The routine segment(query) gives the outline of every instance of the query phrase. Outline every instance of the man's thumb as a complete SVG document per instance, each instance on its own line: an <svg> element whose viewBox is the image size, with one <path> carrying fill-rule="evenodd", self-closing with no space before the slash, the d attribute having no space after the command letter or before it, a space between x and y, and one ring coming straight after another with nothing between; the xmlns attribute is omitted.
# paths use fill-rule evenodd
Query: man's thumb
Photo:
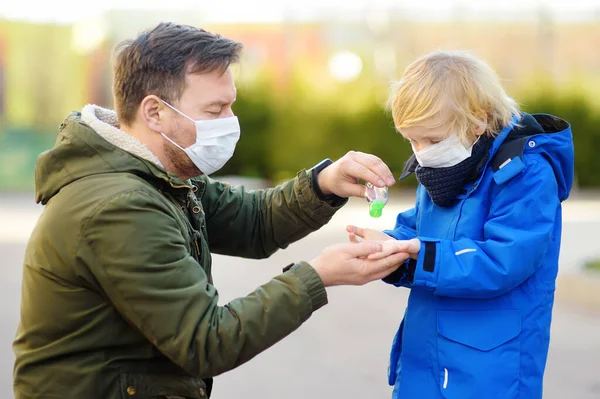
<svg viewBox="0 0 600 399"><path fill-rule="evenodd" d="M347 182L344 187L346 192L348 196L352 197L365 198L366 194L366 188L363 184L353 183Z"/></svg>

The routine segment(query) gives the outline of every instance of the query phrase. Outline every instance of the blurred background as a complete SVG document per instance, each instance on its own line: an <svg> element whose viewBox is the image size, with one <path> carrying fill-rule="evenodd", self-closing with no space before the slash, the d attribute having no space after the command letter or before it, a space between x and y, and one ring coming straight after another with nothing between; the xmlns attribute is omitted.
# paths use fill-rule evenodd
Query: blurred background
<svg viewBox="0 0 600 399"><path fill-rule="evenodd" d="M244 43L243 61L236 67L238 99L234 107L242 127L242 136L234 157L219 174L233 182L258 187L286 179L326 157L336 158L353 149L379 155L398 176L411 148L394 130L390 114L384 110L389 86L416 57L437 49L468 49L495 67L507 90L527 112L553 113L572 123L576 150L576 189L565 205L564 242L545 398L600 398L600 378L593 372L600 363L600 281L593 270L600 269L597 235L600 228L600 95L600 1L506 0L502 2L458 0L313 0L127 1L78 2L57 0L52 2L8 1L0 2L0 260L0 296L5 323L0 331L0 398L11 397L12 355L10 345L18 320L21 262L27 238L42 208L33 203L33 175L37 155L54 144L57 127L68 113L90 103L112 108L111 79L113 46L165 20L198 26ZM406 303L406 292L375 283L363 289L332 289L332 303L297 333L247 365L218 379L215 397L298 398L305 397L332 398L354 396L371 398L388 397L391 391L386 386L387 352ZM316 254L327 244L346 240L342 229L347 222L381 228L393 226L396 213L410 206L415 179L401 184L381 220L368 220L366 204L355 200L326 228L256 267L253 262L216 257L215 277L223 302L249 291L278 272L281 265Z"/></svg>
<svg viewBox="0 0 600 399"><path fill-rule="evenodd" d="M34 163L39 152L53 144L57 126L71 110L78 110L88 102L111 108L111 53L115 44L165 20L200 26L244 43L244 57L238 69L239 98L235 107L244 132L235 156L221 173L278 180L284 179L328 156L334 158L351 149L377 153L398 173L410 149L394 131L390 115L382 111L391 81L399 77L407 65L417 57L437 49L469 49L490 63L502 78L507 89L528 112L552 112L572 122L577 148L577 179L579 188L600 186L600 158L594 155L600 141L600 1L591 1L421 1L365 0L301 1L248 1L190 2L171 0L167 6L164 1L105 2L84 5L61 1L30 6L26 2L4 2L0 7L0 190L31 190Z"/></svg>

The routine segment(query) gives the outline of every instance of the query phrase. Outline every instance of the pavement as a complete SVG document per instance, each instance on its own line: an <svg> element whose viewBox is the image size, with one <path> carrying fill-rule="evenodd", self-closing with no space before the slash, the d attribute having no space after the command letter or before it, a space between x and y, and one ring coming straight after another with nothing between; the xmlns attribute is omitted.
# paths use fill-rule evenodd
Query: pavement
<svg viewBox="0 0 600 399"><path fill-rule="evenodd" d="M407 302L408 291L376 282L362 287L337 287L329 289L329 305L318 311L299 330L246 364L217 378L215 383L214 398L298 399L308 397L319 399L344 398L390 398L391 390L386 383L389 347ZM564 223L561 262L552 327L552 337L545 381L544 399L600 399L600 307L600 277L581 271L581 263L600 255L597 237L600 230L600 201L594 196L573 198L565 203L563 213ZM234 298L245 295L280 272L281 268L292 261L312 259L326 246L347 240L343 229L348 223L374 228L390 228L397 213L411 206L411 196L400 196L387 205L381 219L370 219L365 203L359 200L351 202L324 228L266 260L254 261L215 255L213 270L222 306ZM27 239L42 209L34 204L31 194L0 195L0 311L3 322L0 326L0 398L12 398L12 367L14 359L10 345L18 322L22 259Z"/></svg>

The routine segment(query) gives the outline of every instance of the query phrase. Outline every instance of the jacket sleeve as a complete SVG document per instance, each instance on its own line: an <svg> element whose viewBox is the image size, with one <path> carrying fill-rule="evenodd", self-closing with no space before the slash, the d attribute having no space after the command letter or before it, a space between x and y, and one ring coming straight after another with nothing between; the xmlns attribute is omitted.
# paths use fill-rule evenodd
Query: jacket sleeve
<svg viewBox="0 0 600 399"><path fill-rule="evenodd" d="M553 236L555 223L560 219L561 206L558 194L558 187L552 168L546 160L541 158L533 161L523 172L505 183L493 200L487 220L483 227L483 241L477 241L466 238L453 241L419 237L422 243L416 266L412 287L426 287L441 296L469 298L491 298L503 295L521 284L534 274L541 264L551 241L559 239Z"/></svg>
<svg viewBox="0 0 600 399"><path fill-rule="evenodd" d="M209 282L203 269L189 253L182 227L166 205L144 191L131 191L114 197L106 202L90 216L84 227L77 254L78 263L91 270L103 292L127 321L137 328L159 351L190 374L204 378L215 376L241 365L295 330L316 310L328 302L326 293L318 274L307 263L302 263L268 282L247 296L234 300L224 306L218 306L218 293Z"/></svg>
<svg viewBox="0 0 600 399"><path fill-rule="evenodd" d="M198 192L206 214L209 245L213 253L250 258L264 258L317 230L329 221L336 211L348 201L344 200L334 206L318 198L314 191L309 171L300 171L296 178L271 189L250 191L240 187L235 187L204 177L205 186L203 192Z"/></svg>
<svg viewBox="0 0 600 399"><path fill-rule="evenodd" d="M384 230L384 233L398 240L409 240L416 237L416 226L418 203L418 194L415 207L399 214L396 221L396 224L393 230ZM384 282L398 287L410 287L415 267L415 261L410 258L397 269L389 275L382 279Z"/></svg>
<svg viewBox="0 0 600 399"><path fill-rule="evenodd" d="M394 238L398 240L407 240L417 237L416 230L417 213L418 205L418 194L417 196L417 201L414 208L405 211L399 214L397 217L395 226L393 230L385 230L384 233L389 235Z"/></svg>

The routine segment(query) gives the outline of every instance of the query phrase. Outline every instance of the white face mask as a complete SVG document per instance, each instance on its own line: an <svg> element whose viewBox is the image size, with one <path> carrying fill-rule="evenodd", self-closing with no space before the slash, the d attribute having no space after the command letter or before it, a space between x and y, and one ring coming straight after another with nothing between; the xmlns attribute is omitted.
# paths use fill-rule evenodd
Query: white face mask
<svg viewBox="0 0 600 399"><path fill-rule="evenodd" d="M413 151L418 162L421 167L438 168L449 167L454 166L465 160L471 156L474 143L471 147L467 148L462 144L457 135L453 134L440 142L429 146L417 152L412 145Z"/></svg>
<svg viewBox="0 0 600 399"><path fill-rule="evenodd" d="M174 145L186 153L189 158L198 168L204 174L209 175L222 168L232 156L240 136L241 130L237 116L210 120L194 120L166 102L162 101L168 106L178 113L195 123L196 129L196 142L187 148L183 148L161 132L161 135Z"/></svg>

